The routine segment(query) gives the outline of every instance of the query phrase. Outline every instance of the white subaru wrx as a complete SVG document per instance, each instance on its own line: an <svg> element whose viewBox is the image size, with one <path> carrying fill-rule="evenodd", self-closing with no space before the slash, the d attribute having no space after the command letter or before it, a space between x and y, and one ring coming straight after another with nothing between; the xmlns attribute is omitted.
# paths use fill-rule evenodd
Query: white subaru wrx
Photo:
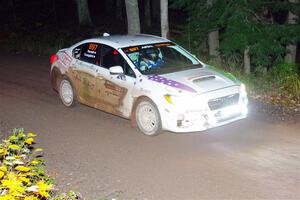
<svg viewBox="0 0 300 200"><path fill-rule="evenodd" d="M170 41L157 36L145 35L118 35L113 36L105 36L82 41L68 48L60 50L51 57L51 82L54 89L58 92L63 104L70 107L77 102L126 118L131 119L132 125L136 125L145 135L154 135L160 133L162 129L174 132L187 132L200 131L232 122L246 117L248 112L247 106L248 100L245 86L236 79L232 75L205 64L181 47Z"/></svg>

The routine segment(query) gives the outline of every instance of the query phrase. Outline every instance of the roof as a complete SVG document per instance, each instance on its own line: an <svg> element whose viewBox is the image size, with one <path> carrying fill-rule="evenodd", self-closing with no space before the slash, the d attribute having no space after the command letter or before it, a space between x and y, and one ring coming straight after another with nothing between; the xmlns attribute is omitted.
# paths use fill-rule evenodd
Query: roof
<svg viewBox="0 0 300 200"><path fill-rule="evenodd" d="M120 48L132 46L135 46L149 44L153 43L170 42L169 40L156 36L150 35L141 34L137 35L114 35L101 37L97 38L90 39L87 41L91 41L105 43L109 45L109 44L115 47Z"/></svg>

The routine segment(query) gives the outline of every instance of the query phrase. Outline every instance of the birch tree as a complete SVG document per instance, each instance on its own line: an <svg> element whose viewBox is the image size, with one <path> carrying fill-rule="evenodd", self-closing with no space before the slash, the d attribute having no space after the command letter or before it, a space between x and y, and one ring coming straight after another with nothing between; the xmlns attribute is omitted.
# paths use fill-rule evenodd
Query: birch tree
<svg viewBox="0 0 300 200"><path fill-rule="evenodd" d="M165 38L168 38L169 36L169 30L168 13L168 0L160 0L161 17L161 36Z"/></svg>
<svg viewBox="0 0 300 200"><path fill-rule="evenodd" d="M139 14L138 1L136 0L125 0L126 9L127 19L128 34L136 34L140 33L140 21Z"/></svg>
<svg viewBox="0 0 300 200"><path fill-rule="evenodd" d="M75 0L75 1L77 8L78 17L79 25L92 25L92 20L91 22L90 14L88 6L88 0Z"/></svg>

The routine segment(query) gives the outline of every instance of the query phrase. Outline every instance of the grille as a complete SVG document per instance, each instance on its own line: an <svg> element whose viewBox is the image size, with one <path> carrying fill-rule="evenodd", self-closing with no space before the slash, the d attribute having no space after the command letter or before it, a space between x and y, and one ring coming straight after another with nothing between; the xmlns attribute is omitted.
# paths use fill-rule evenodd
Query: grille
<svg viewBox="0 0 300 200"><path fill-rule="evenodd" d="M230 95L222 97L221 97L214 99L209 100L208 103L209 107L211 110L215 110L223 108L227 106L233 105L238 103L239 98L239 94L237 93L235 94Z"/></svg>

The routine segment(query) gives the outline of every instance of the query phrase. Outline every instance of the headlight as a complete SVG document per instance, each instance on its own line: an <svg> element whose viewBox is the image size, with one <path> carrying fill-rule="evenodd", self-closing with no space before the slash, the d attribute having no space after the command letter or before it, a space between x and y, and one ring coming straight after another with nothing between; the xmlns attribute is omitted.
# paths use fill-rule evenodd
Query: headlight
<svg viewBox="0 0 300 200"><path fill-rule="evenodd" d="M245 85L242 83L240 86L240 93L241 97L246 97L247 95L247 93Z"/></svg>

